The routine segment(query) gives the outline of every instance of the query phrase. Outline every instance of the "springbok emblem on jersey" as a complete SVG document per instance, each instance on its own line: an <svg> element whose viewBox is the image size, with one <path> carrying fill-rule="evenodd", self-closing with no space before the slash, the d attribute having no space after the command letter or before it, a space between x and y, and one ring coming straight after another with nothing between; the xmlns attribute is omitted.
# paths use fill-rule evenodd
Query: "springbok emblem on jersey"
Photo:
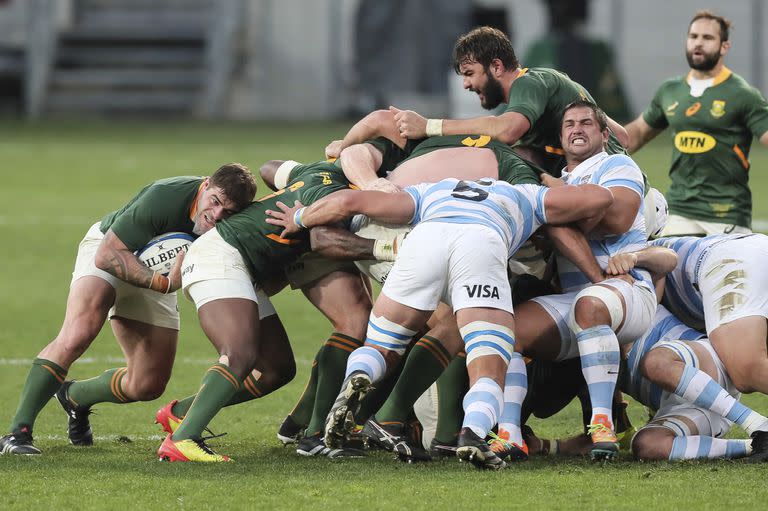
<svg viewBox="0 0 768 511"><path fill-rule="evenodd" d="M710 114L715 118L719 118L725 115L725 106L726 102L721 100L715 100L712 102L712 106L710 110Z"/></svg>

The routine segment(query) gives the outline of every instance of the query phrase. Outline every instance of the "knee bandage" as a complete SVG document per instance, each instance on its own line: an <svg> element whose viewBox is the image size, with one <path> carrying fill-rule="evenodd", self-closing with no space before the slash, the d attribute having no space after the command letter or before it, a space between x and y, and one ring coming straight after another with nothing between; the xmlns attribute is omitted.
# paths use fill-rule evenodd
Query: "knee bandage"
<svg viewBox="0 0 768 511"><path fill-rule="evenodd" d="M580 298L587 297L591 297L600 300L606 307L609 313L611 322L610 326L613 331L616 332L624 317L624 312L621 300L617 294L612 290L606 287L597 285L593 285L580 291L576 296L569 312L568 326L576 335L584 329L578 324L575 318L575 307Z"/></svg>
<svg viewBox="0 0 768 511"><path fill-rule="evenodd" d="M412 330L408 329L381 316L378 317L371 313L368 324L367 336L365 342L385 349L393 351L400 355L404 353L416 332Z"/></svg>
<svg viewBox="0 0 768 511"><path fill-rule="evenodd" d="M501 357L508 363L511 359L515 343L513 331L506 327L488 322L482 321L474 321L460 328L460 333L464 341L467 358L467 364L469 364L475 359L482 356L497 355Z"/></svg>
<svg viewBox="0 0 768 511"><path fill-rule="evenodd" d="M667 341L660 341L653 346L654 350L658 348L665 348L674 352L685 364L698 369L700 366L697 356L691 346L680 340L669 340Z"/></svg>

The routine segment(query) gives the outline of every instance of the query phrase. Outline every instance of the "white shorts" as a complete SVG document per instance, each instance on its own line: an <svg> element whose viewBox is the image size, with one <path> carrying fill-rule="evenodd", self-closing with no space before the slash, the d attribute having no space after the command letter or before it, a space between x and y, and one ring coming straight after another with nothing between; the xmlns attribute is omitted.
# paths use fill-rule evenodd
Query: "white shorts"
<svg viewBox="0 0 768 511"><path fill-rule="evenodd" d="M182 271L182 288L185 296L193 302L197 309L214 300L232 298L241 298L250 300L258 304L260 320L277 313L266 294L253 284L247 265L238 250L224 240L216 229L212 229L199 238L190 246L183 262Z"/></svg>
<svg viewBox="0 0 768 511"><path fill-rule="evenodd" d="M79 246L74 269L70 286L77 280L86 276L94 276L102 279L109 283L115 290L115 302L108 314L108 318L120 317L170 329L179 330L180 324L176 293L166 294L159 293L149 289L137 287L119 279L95 266L95 254L105 235L100 231L100 222L96 222L88 231Z"/></svg>
<svg viewBox="0 0 768 511"><path fill-rule="evenodd" d="M419 310L434 310L441 301L451 305L454 311L467 308L484 307L512 311L511 290L507 275L507 247L496 232L484 226L472 224L453 224L427 221L417 225L406 239L382 290L383 294L397 302Z"/></svg>
<svg viewBox="0 0 768 511"><path fill-rule="evenodd" d="M661 236L703 235L707 236L715 234L734 234L751 233L752 231L745 227L728 224L709 222L687 218L679 215L669 214L666 225L662 231Z"/></svg>
<svg viewBox="0 0 768 511"><path fill-rule="evenodd" d="M698 284L702 299L706 329L708 335L718 327L738 319L750 316L760 316L768 318L768 269L768 237L761 235L753 235L719 243L711 248L702 262L698 272L699 280Z"/></svg>
<svg viewBox="0 0 768 511"><path fill-rule="evenodd" d="M619 291L623 298L626 308L625 318L622 325L616 333L619 343L623 344L633 342L640 338L652 325L657 306L655 294L646 287L636 283L632 285L621 279L612 278L601 282ZM579 357L578 343L575 335L568 326L568 318L576 296L580 290L567 293L539 297L531 299L542 306L557 325L561 341L561 348L556 360L560 361Z"/></svg>
<svg viewBox="0 0 768 511"><path fill-rule="evenodd" d="M674 432L676 436L685 436L698 435L720 437L726 434L734 424L720 415L707 409L699 407L674 394L665 391L662 395L659 409L654 416L645 427L664 427ZM706 340L689 341L685 344L696 344L706 349L715 364L717 373L716 382L737 399L741 396L728 376L721 361L710 343ZM698 360L694 360L692 363L696 368L701 366Z"/></svg>

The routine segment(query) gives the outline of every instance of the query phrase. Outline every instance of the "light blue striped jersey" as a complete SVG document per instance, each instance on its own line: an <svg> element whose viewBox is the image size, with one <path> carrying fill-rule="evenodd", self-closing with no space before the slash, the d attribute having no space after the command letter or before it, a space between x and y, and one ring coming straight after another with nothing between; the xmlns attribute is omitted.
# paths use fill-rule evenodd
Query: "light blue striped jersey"
<svg viewBox="0 0 768 511"><path fill-rule="evenodd" d="M647 246L647 237L643 206L645 184L642 172L631 158L622 154L609 155L603 152L589 158L569 172L563 171L562 178L566 183L571 185L594 184L608 188L615 187L625 187L634 191L641 197L641 203L632 226L626 233L588 240L595 258L602 269L607 269L608 259L616 254L641 250ZM564 292L577 291L592 284L591 282L569 259L558 255L557 262L561 286ZM635 269L630 272L633 278L654 290L650 275L646 270Z"/></svg>
<svg viewBox="0 0 768 511"><path fill-rule="evenodd" d="M698 288L699 278L698 271L708 251L717 244L728 240L742 238L744 234L720 234L704 237L670 237L660 238L652 241L652 245L665 247L673 250L677 253L678 261L674 270L667 275L662 303L674 314L686 323L697 328L704 329L705 323L702 296Z"/></svg>
<svg viewBox="0 0 768 511"><path fill-rule="evenodd" d="M644 336L634 343L629 353L627 361L627 374L621 389L641 403L654 409L658 410L665 395L665 391L642 376L639 367L642 359L659 341L680 340L688 341L704 338L705 334L686 325L664 307L659 304L654 320L654 325Z"/></svg>
<svg viewBox="0 0 768 511"><path fill-rule="evenodd" d="M478 181L466 181L450 178L433 184L427 183L407 187L403 190L410 194L415 203L415 214L409 223L430 222L483 225L498 233L507 246L509 258L546 220L544 201L548 188L533 184L515 185L490 179L482 179Z"/></svg>

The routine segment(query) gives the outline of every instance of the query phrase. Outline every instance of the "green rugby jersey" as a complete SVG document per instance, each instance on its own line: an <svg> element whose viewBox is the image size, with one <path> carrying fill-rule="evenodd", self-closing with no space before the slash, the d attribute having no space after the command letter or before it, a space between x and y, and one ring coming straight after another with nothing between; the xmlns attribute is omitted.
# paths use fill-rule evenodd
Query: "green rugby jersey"
<svg viewBox="0 0 768 511"><path fill-rule="evenodd" d="M758 90L752 87L741 77L724 68L699 98L690 95L689 77L676 77L665 82L660 86L647 110L643 114L643 118L652 128L661 129L671 127L674 144L670 170L671 186L666 195L671 213L698 220L751 227L752 198L748 185L749 155L753 135L759 137L768 130L768 105Z"/></svg>
<svg viewBox="0 0 768 511"><path fill-rule="evenodd" d="M560 141L560 122L563 110L569 104L577 100L587 100L595 103L594 99L584 87L570 79L566 74L547 68L524 68L512 84L510 91L508 104L505 112L515 112L525 116L532 126L520 139L516 144L532 148L544 158L543 165L548 172L558 175L565 166L564 154ZM622 154L626 152L612 132L605 149L610 154Z"/></svg>
<svg viewBox="0 0 768 511"><path fill-rule="evenodd" d="M486 135L448 135L430 137L421 141L411 152L406 161L426 154L439 149L462 147L486 148L491 150L496 157L498 165L498 174L496 178L513 184L540 184L538 177L542 170L517 155L510 146Z"/></svg>
<svg viewBox="0 0 768 511"><path fill-rule="evenodd" d="M131 250L139 250L153 237L169 232L183 232L193 235L192 207L196 207L196 197L205 178L193 176L183 176L158 180L146 186L122 208L107 215L101 220L100 229L104 234L111 228L117 237Z"/></svg>
<svg viewBox="0 0 768 511"><path fill-rule="evenodd" d="M340 167L330 162L323 161L295 167L291 172L287 186L254 202L244 210L218 222L215 227L224 240L238 250L247 264L252 277L256 283L260 284L310 249L309 237L306 231L301 232L297 237L284 239L280 237L282 227L266 223L266 209L277 210L276 202L280 201L292 207L296 199L306 206L336 191L349 188L349 184Z"/></svg>

